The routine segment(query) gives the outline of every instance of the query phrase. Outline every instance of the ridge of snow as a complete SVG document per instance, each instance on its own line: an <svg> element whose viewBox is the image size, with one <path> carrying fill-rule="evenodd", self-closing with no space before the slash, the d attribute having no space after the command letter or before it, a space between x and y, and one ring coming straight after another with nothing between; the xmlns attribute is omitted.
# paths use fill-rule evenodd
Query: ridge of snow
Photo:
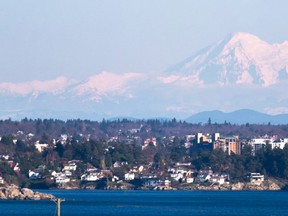
<svg viewBox="0 0 288 216"><path fill-rule="evenodd" d="M84 95L89 95L89 99L91 100L100 101L102 96L107 94L124 95L128 97L133 97L131 93L128 92L129 87L128 84L129 82L135 80L143 78L143 74L135 73L128 73L120 74L104 71L100 73L93 76L89 77L87 81L81 84L77 85L74 89L75 93L79 96Z"/></svg>
<svg viewBox="0 0 288 216"><path fill-rule="evenodd" d="M270 44L262 40L257 36L247 33L239 32L237 33L231 34L214 45L211 46L203 52L203 51L177 65L177 69L169 73L175 76L189 76L194 75L194 79L199 83L202 81L205 83L234 84L258 84L266 87L275 84L279 81L280 76L288 78L288 40L280 44ZM195 79L195 75L199 78Z"/></svg>
<svg viewBox="0 0 288 216"><path fill-rule="evenodd" d="M18 83L6 82L0 83L0 93L12 94L17 95L25 96L30 94L35 97L36 97L41 93L46 93L59 94L65 91L66 87L70 85L70 84L74 82L65 77L58 77L57 79L51 80L42 81L38 80L34 80L29 82Z"/></svg>

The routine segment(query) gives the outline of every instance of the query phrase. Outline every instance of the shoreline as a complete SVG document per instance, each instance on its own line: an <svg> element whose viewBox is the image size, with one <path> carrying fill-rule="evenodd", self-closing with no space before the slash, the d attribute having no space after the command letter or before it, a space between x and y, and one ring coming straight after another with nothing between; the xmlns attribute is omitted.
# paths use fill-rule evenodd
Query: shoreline
<svg viewBox="0 0 288 216"><path fill-rule="evenodd" d="M88 185L70 184L64 184L60 187L44 188L43 189L39 188L21 188L13 184L0 187L0 200L48 200L55 199L55 196L48 192L51 191L63 191L68 190L91 191L95 190L102 191L283 191L287 190L287 185L274 179L269 179L262 182L245 182L230 183L225 183L220 185L216 184L198 184L200 183L184 184L173 186L144 187L137 187L131 184L115 184L112 186L100 188L92 187L90 181ZM93 183L96 184L96 182Z"/></svg>
<svg viewBox="0 0 288 216"><path fill-rule="evenodd" d="M272 180L265 180L262 182L248 182L242 183L244 182L239 182L231 184L226 183L221 185L213 184L215 185L195 184L189 184L176 186L167 186L145 187L139 187L134 185L128 184L116 184L112 186L100 188L95 187L90 184L88 185L80 186L77 184L70 185L72 184L61 185L61 187L46 189L49 190L104 190L108 190L113 191L124 190L122 191L129 190L141 191L154 190L168 190L197 191L250 191L248 190L255 191L277 191L286 190L285 184L281 184Z"/></svg>
<svg viewBox="0 0 288 216"><path fill-rule="evenodd" d="M0 188L0 200L50 200L55 199L55 196L51 194L43 193L35 191L35 193L32 189L26 188L20 188L20 187L13 184L9 185L8 185L1 187Z"/></svg>

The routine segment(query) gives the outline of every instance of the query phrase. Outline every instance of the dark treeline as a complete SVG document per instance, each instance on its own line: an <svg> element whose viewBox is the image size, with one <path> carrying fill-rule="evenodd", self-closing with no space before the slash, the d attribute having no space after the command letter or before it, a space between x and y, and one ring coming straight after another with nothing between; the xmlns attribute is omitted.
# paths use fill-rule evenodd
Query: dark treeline
<svg viewBox="0 0 288 216"><path fill-rule="evenodd" d="M16 133L18 131L22 131L25 133L33 133L38 138L45 134L52 137L56 137L62 134L76 135L77 134L89 134L96 139L106 139L107 136L118 135L120 129L124 134L129 129L142 129L138 132L143 135L160 137L161 136L177 136L181 137L190 134L194 134L198 132L207 133L211 133L218 132L225 136L237 135L242 138L249 138L266 135L266 134L270 136L277 135L280 137L288 136L288 125L252 124L247 123L243 125L231 124L226 122L221 124L215 123L213 124L209 118L206 124L191 124L184 121L177 121L176 119L168 120L160 120L156 119L148 120L138 120L132 121L125 119L122 120L108 121L104 119L101 121L79 120L81 119L73 120L69 120L65 121L52 119L38 119L34 120L26 118L20 121L4 120L0 120L0 135L8 135Z"/></svg>

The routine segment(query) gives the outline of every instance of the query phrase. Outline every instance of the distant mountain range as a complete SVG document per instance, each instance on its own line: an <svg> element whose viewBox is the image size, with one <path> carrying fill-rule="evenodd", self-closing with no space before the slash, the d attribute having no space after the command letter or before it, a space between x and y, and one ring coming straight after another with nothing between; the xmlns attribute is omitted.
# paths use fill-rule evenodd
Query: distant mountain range
<svg viewBox="0 0 288 216"><path fill-rule="evenodd" d="M210 119L212 124L215 123L226 123L224 122L235 124L247 124L245 123L254 124L268 124L268 123L276 125L281 124L288 124L288 114L274 115L270 115L262 113L247 109L241 109L243 110L238 110L233 112L227 113L226 113L219 111L207 111L198 113L186 119L187 122L192 123L198 123L207 124L209 119Z"/></svg>
<svg viewBox="0 0 288 216"><path fill-rule="evenodd" d="M185 119L177 119L179 120L183 120L189 123L198 124L206 124L210 121L211 124L218 123L216 124L228 123L241 125L246 124L262 124L281 125L288 124L288 114L272 115L265 114L263 113L248 109L242 109L231 112L226 113L218 110L201 112L193 115ZM111 121L127 119L128 120L133 121L142 120L140 119L125 117L115 117L107 120ZM155 118L161 121L171 121L171 118Z"/></svg>
<svg viewBox="0 0 288 216"><path fill-rule="evenodd" d="M60 119L83 118L94 120L108 119L119 116L143 119L162 117L184 119L194 113L198 113L204 110L221 110L226 112L246 108L271 114L275 116L248 112L242 117L243 112L223 113L219 112L204 114L199 114L193 117L193 122L207 122L209 117L215 122L235 122L240 120L243 122L265 122L278 123L285 119L287 115L276 115L288 113L288 96L287 92L288 80L288 41L277 44L270 44L253 35L246 33L236 33L229 35L217 43L198 52L163 72L155 73L118 73L103 71L89 77L83 77L82 81L61 76L52 80L34 80L20 83L12 82L0 82L0 118L20 119L25 117L32 118L55 118Z"/></svg>

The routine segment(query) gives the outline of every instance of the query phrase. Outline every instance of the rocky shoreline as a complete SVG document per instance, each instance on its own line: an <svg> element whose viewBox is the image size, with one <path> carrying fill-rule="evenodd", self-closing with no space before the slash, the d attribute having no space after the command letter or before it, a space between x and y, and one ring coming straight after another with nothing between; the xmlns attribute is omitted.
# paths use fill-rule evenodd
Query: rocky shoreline
<svg viewBox="0 0 288 216"><path fill-rule="evenodd" d="M248 182L245 183L241 182L231 184L227 184L217 185L219 184L212 185L194 184L184 185L178 188L168 187L161 188L161 190L195 190L212 191L210 190L217 191L238 191L247 190L245 191L251 190L250 191L281 190L286 189L284 184L280 182L275 180L270 179L262 182L258 182L254 183ZM55 199L54 195L39 192L35 192L30 189L26 188L20 188L14 184L6 186L0 187L0 199L25 200L48 200ZM95 190L96 188L89 185L91 187L79 187L79 185L68 185L64 186L60 189L68 190L70 189ZM122 185L118 187L104 188L110 190L133 190L133 186ZM149 188L139 188L136 190L149 190ZM150 188L150 190L159 190L159 188Z"/></svg>
<svg viewBox="0 0 288 216"><path fill-rule="evenodd" d="M56 189L69 190L73 189L76 190L95 190L99 189L104 190L211 190L228 191L228 190L232 191L249 190L253 191L268 190L287 190L287 182L282 182L278 180L274 179L267 179L267 180L256 182L243 182L229 183L227 182L221 185L217 184L206 183L198 184L200 183L185 184L164 186L148 187L131 184L126 183L122 182L110 184L103 187L97 187L97 184L93 183L84 184L80 185L81 184L75 182L61 185L62 186Z"/></svg>
<svg viewBox="0 0 288 216"><path fill-rule="evenodd" d="M53 195L44 193L36 192L32 191L31 189L25 188L19 188L18 186L14 185L7 185L9 186L0 187L0 199L4 199L21 200L48 200L56 198Z"/></svg>
<svg viewBox="0 0 288 216"><path fill-rule="evenodd" d="M276 190L281 190L284 188L279 183L271 180L266 180L262 182L253 183L247 182L246 183L240 182L231 184L227 184L217 185L218 184L212 185L204 185L196 184L192 186L187 186L181 189L188 190L210 190L229 191L239 191L243 190L260 191L271 190L269 191Z"/></svg>

